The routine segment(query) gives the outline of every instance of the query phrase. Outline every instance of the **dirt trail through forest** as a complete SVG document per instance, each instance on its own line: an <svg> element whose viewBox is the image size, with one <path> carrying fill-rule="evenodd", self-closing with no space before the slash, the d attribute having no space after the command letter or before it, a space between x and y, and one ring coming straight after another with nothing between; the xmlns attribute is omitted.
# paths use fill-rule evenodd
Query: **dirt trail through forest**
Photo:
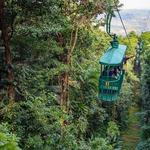
<svg viewBox="0 0 150 150"><path fill-rule="evenodd" d="M139 118L137 114L138 111L139 113L139 110L137 106L131 106L131 108L129 110L129 125L127 130L123 132L122 131L123 146L122 150L135 150L138 143L140 139L140 123Z"/></svg>

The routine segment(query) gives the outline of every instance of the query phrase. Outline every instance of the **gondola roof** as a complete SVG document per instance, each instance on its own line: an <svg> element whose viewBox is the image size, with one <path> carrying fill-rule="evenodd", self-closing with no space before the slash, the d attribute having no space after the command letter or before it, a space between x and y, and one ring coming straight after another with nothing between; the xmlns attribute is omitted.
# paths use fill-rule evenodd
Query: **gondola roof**
<svg viewBox="0 0 150 150"><path fill-rule="evenodd" d="M118 48L114 48L110 47L104 54L101 58L99 63L105 65L112 65L110 66L120 65L122 62L125 56L125 51L126 53L127 46L123 45L120 45L119 43Z"/></svg>

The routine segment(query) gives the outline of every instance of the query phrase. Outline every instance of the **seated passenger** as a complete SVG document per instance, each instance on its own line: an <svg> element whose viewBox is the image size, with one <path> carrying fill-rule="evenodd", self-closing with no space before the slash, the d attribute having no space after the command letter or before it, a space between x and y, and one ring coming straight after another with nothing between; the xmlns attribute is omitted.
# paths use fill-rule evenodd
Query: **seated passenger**
<svg viewBox="0 0 150 150"><path fill-rule="evenodd" d="M119 73L116 67L112 69L109 71L109 77L114 77L112 78L118 79L119 75Z"/></svg>
<svg viewBox="0 0 150 150"><path fill-rule="evenodd" d="M114 73L114 69L111 69L109 72L109 77L113 77Z"/></svg>

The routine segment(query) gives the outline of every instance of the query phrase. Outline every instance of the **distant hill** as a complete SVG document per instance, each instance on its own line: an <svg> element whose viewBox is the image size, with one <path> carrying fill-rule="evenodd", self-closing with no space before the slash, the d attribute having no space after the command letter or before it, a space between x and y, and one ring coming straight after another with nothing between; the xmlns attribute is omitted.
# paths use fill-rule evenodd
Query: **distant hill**
<svg viewBox="0 0 150 150"><path fill-rule="evenodd" d="M139 34L140 33L146 31L150 31L150 10L142 10L131 9L127 10L121 10L120 13L121 15L128 32L134 31ZM112 32L113 32L123 35L125 34L121 23L119 18L117 14L116 17L117 18L113 18L112 23Z"/></svg>

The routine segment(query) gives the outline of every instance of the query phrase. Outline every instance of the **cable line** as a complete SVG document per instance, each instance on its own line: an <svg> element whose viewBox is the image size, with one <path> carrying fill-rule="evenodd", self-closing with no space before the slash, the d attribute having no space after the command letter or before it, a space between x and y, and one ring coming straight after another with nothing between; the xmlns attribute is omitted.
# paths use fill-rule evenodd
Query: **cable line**
<svg viewBox="0 0 150 150"><path fill-rule="evenodd" d="M132 48L131 42L128 35L126 28L120 13L117 5L116 1L114 0L114 2L116 9L117 12L120 20L122 24L124 30L128 40L131 48Z"/></svg>

